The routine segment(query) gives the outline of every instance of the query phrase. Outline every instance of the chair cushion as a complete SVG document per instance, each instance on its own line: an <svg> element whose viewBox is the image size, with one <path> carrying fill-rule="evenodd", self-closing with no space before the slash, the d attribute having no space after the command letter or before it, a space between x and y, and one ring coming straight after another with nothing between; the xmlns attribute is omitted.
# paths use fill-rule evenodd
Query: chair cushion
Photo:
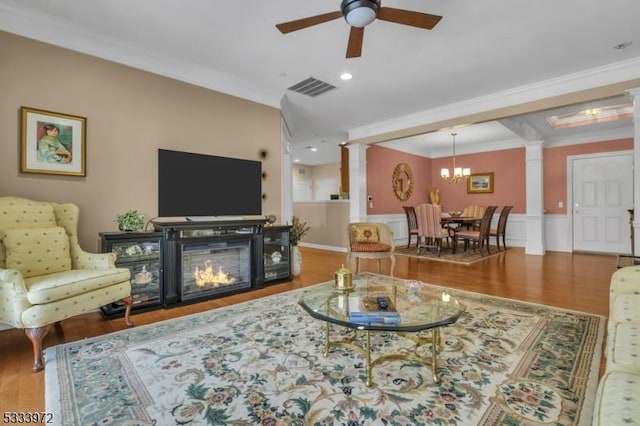
<svg viewBox="0 0 640 426"><path fill-rule="evenodd" d="M6 265L8 269L17 269L26 278L70 270L71 266L69 239L63 227L49 227L47 228L23 228L5 229L4 234L4 245L6 253Z"/></svg>
<svg viewBox="0 0 640 426"><path fill-rule="evenodd" d="M610 313L610 317L609 326L612 327L617 322L640 322L640 294L622 294L617 296L613 302L612 309Z"/></svg>
<svg viewBox="0 0 640 426"><path fill-rule="evenodd" d="M129 280L130 276L130 269L122 268L113 268L109 269L80 269L61 272L29 278L24 281L28 289L27 299L33 304L45 304L83 294L99 289L108 287Z"/></svg>
<svg viewBox="0 0 640 426"><path fill-rule="evenodd" d="M3 238L4 231L8 229L17 228L44 228L53 227L57 225L55 212L52 203L34 201L17 197L8 197L0 197L0 243ZM6 268L6 252L3 244L0 245L0 268Z"/></svg>
<svg viewBox="0 0 640 426"><path fill-rule="evenodd" d="M613 273L610 282L610 309L613 309L613 303L618 295L623 294L635 294L640 295L640 266L630 266L621 268Z"/></svg>
<svg viewBox="0 0 640 426"><path fill-rule="evenodd" d="M640 417L640 396L640 375L627 372L614 371L606 372L599 382L596 398L592 423L593 426L602 426L632 424Z"/></svg>
<svg viewBox="0 0 640 426"><path fill-rule="evenodd" d="M379 242L379 237L378 230L376 226L366 225L353 225L351 228L352 236L351 241L354 243L375 243Z"/></svg>
<svg viewBox="0 0 640 426"><path fill-rule="evenodd" d="M606 352L607 364L607 369L628 370L628 371L640 373L640 322L616 322L610 329L607 338Z"/></svg>
<svg viewBox="0 0 640 426"><path fill-rule="evenodd" d="M478 238L481 236L480 235L479 231L469 230L462 230L460 231L456 231L455 234L458 238Z"/></svg>
<svg viewBox="0 0 640 426"><path fill-rule="evenodd" d="M391 247L390 245L383 243L372 243L363 242L359 243L351 243L351 252L383 252L390 251Z"/></svg>

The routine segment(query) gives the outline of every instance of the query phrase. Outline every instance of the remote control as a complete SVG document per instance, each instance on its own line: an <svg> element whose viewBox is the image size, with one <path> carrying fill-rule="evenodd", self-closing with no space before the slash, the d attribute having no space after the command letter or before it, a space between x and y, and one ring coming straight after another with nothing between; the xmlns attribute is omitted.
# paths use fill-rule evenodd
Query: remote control
<svg viewBox="0 0 640 426"><path fill-rule="evenodd" d="M388 307L388 302L386 298L384 297L378 297L377 299L377 303L380 310L386 310Z"/></svg>

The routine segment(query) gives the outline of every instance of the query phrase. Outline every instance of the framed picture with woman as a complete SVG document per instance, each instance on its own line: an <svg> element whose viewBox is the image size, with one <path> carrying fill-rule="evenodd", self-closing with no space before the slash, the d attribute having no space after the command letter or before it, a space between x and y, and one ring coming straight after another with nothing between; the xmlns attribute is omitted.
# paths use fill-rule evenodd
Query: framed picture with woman
<svg viewBox="0 0 640 426"><path fill-rule="evenodd" d="M86 118L77 116L25 107L21 107L21 173L36 173L78 176L86 176Z"/></svg>

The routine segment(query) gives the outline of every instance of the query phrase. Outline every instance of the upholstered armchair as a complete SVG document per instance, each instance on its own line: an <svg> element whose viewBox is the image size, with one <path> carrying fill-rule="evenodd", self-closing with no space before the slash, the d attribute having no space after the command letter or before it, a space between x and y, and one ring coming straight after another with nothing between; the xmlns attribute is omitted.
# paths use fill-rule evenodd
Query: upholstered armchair
<svg viewBox="0 0 640 426"><path fill-rule="evenodd" d="M95 310L104 305L123 299L126 307L125 322L130 327L131 296L130 270L115 267L115 255L111 253L99 254L87 253L80 248L77 237L78 209L75 205L36 201L15 197L0 197L0 322L16 328L23 328L33 347L33 371L41 371L44 367L42 342L53 325L67 318Z"/></svg>
<svg viewBox="0 0 640 426"><path fill-rule="evenodd" d="M390 270L390 275L393 276L395 265L395 246L393 240L393 234L389 227L383 223L360 222L347 224L347 263L350 263L352 258L356 259L355 273L359 273L360 259L373 259L377 261L377 272L380 273L380 265L381 259L389 258L391 263Z"/></svg>

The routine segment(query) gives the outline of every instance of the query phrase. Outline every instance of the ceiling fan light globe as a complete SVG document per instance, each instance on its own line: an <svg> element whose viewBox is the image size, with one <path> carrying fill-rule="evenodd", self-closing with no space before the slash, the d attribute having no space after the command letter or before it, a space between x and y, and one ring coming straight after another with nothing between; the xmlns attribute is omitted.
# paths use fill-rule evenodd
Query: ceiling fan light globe
<svg viewBox="0 0 640 426"><path fill-rule="evenodd" d="M350 26L361 28L367 26L375 20L379 7L379 3L374 0L342 0L341 9L345 19Z"/></svg>

